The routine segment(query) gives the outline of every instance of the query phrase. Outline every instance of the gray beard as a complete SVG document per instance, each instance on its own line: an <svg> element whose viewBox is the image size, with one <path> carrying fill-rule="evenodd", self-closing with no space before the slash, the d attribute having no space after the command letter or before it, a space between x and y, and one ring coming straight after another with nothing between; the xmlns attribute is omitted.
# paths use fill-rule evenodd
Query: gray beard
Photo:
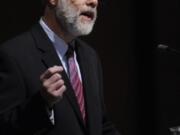
<svg viewBox="0 0 180 135"><path fill-rule="evenodd" d="M95 23L97 17L97 13L96 8L94 9L85 9L88 10L93 11L95 14L95 16L93 20L89 22L84 22L80 21L79 17L80 13L80 11L78 11L67 2L67 0L60 0L56 8L55 7L56 16L57 20L62 28L62 29L66 34L70 34L70 35L75 37L79 36L88 35L92 30Z"/></svg>

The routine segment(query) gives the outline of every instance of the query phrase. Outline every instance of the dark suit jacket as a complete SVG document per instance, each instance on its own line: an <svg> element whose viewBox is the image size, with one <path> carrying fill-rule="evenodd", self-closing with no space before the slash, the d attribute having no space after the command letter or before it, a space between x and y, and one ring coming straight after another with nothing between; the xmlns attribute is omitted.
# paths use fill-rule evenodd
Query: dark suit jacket
<svg viewBox="0 0 180 135"><path fill-rule="evenodd" d="M49 67L56 65L62 65L51 42L39 24L37 24L29 31L1 45L0 50L0 125L0 135L37 135L41 134L54 135L117 135L119 134L109 121L107 120L103 98L102 73L100 63L94 50L80 40L75 40L77 56L80 67L84 87L86 111L87 111L87 123L84 124L79 111L77 102L68 78L64 71L62 74L67 89L61 101L54 106L55 122L55 126L50 122L45 103L40 95L39 91L41 87L40 82L40 75Z"/></svg>

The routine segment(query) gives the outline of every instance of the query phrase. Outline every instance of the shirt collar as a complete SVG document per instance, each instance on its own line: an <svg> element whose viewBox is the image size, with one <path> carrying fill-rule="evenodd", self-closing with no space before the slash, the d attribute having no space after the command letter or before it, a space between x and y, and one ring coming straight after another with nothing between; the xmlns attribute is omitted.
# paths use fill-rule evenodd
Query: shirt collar
<svg viewBox="0 0 180 135"><path fill-rule="evenodd" d="M48 26L43 20L42 17L39 22L42 27L49 38L53 44L57 52L58 51L63 58L68 49L68 46L66 42L65 44L65 41L55 34Z"/></svg>

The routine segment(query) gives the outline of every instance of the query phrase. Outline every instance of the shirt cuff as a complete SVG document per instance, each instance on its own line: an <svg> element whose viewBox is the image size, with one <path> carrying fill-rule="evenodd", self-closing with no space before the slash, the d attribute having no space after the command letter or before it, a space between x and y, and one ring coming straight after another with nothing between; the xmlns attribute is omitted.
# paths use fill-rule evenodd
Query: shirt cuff
<svg viewBox="0 0 180 135"><path fill-rule="evenodd" d="M46 108L48 116L50 120L53 125L55 124L54 115L54 110L53 109L49 109L47 106L47 110Z"/></svg>

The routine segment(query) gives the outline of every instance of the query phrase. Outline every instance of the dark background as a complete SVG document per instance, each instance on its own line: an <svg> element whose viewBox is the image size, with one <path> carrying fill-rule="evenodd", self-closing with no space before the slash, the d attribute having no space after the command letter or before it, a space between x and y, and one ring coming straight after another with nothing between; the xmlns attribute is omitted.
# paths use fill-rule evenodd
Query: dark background
<svg viewBox="0 0 180 135"><path fill-rule="evenodd" d="M169 135L169 127L180 125L180 111L179 107L180 101L179 97L180 95L180 65L179 63L180 55L167 52L156 49L157 44L163 43L180 51L179 41L180 25L180 0L104 0L100 2L98 19L93 32L87 37L81 37L86 41L98 52L101 59L104 71L105 99L109 114L109 116L123 135ZM12 1L2 1L0 5L0 43L30 28L35 23L38 21L41 14L40 1L36 0L16 0Z"/></svg>

